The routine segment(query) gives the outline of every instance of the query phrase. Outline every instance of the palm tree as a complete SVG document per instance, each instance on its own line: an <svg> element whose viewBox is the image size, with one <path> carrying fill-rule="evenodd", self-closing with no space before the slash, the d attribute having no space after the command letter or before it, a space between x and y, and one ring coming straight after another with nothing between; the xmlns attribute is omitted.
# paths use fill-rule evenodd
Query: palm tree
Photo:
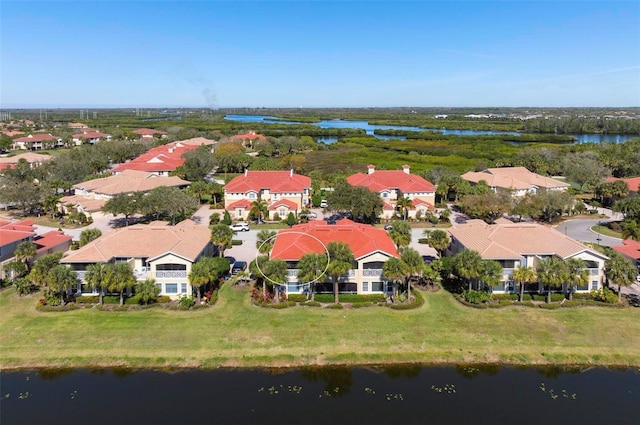
<svg viewBox="0 0 640 425"><path fill-rule="evenodd" d="M633 220L625 221L622 225L623 229L622 230L622 235L623 239L632 239L636 241L640 241L640 227L637 221L632 219Z"/></svg>
<svg viewBox="0 0 640 425"><path fill-rule="evenodd" d="M499 262L494 260L482 260L482 264L481 271L479 279L485 284L492 288L500 283L502 279L503 273L503 269Z"/></svg>
<svg viewBox="0 0 640 425"><path fill-rule="evenodd" d="M103 281L104 286L110 291L120 292L120 306L124 305L124 291L128 288L135 286L135 278L133 272L127 263L117 263L113 264L107 264L105 274Z"/></svg>
<svg viewBox="0 0 640 425"><path fill-rule="evenodd" d="M407 197L402 197L397 200L396 205L396 209L400 211L402 219L406 221L408 214L408 209L413 207L413 203L411 199Z"/></svg>
<svg viewBox="0 0 640 425"><path fill-rule="evenodd" d="M321 277L325 275L325 270L328 265L328 260L326 254L307 253L302 256L298 262L297 269L298 267L297 278L303 283L309 283L310 286L311 300L315 300L315 284Z"/></svg>
<svg viewBox="0 0 640 425"><path fill-rule="evenodd" d="M532 283L536 281L536 272L532 267L528 266L523 266L519 264L513 271L513 279L517 282L519 282L520 289L519 300L521 302L523 302L524 290L524 284L528 284Z"/></svg>
<svg viewBox="0 0 640 425"><path fill-rule="evenodd" d="M156 284L155 279L146 279L143 281L137 282L135 286L135 291L137 296L139 296L140 302L143 304L149 304L157 299L160 289Z"/></svg>
<svg viewBox="0 0 640 425"><path fill-rule="evenodd" d="M430 231L426 230L422 233L427 239L427 243L433 248L437 250L439 256L442 257L445 249L450 245L450 239L447 232L442 230L434 230Z"/></svg>
<svg viewBox="0 0 640 425"><path fill-rule="evenodd" d="M33 265L32 269L29 274L29 278L35 285L39 286L43 286L47 284L48 275L51 269L58 265L63 254L61 253L53 253L41 257L36 260Z"/></svg>
<svg viewBox="0 0 640 425"><path fill-rule="evenodd" d="M62 303L64 304L64 295L67 290L74 287L76 284L76 274L68 267L64 265L59 264L51 269L48 274L47 280L51 289L60 293Z"/></svg>
<svg viewBox="0 0 640 425"><path fill-rule="evenodd" d="M233 238L234 233L232 229L228 226L224 224L220 224L212 227L211 232L211 240L214 245L218 248L219 256L223 257L225 249L230 245Z"/></svg>
<svg viewBox="0 0 640 425"><path fill-rule="evenodd" d="M394 283L394 298L393 302L396 302L395 296L396 292L395 288L397 283L401 281L408 276L409 272L408 266L405 262L400 259L395 257L391 257L384 263L383 268L383 275L389 279Z"/></svg>
<svg viewBox="0 0 640 425"><path fill-rule="evenodd" d="M465 249L455 256L453 260L454 269L459 276L467 280L469 284L469 291L472 291L472 282L480 277L482 272L482 259L479 253L476 251Z"/></svg>
<svg viewBox="0 0 640 425"><path fill-rule="evenodd" d="M35 244L29 241L26 241L19 244L16 248L14 252L15 257L17 261L22 262L25 266L26 270L29 271L30 269L30 261L35 257L37 250Z"/></svg>
<svg viewBox="0 0 640 425"><path fill-rule="evenodd" d="M257 234L256 248L257 248L259 253L268 255L273 247L275 241L275 237L277 234L277 232L272 230L262 229Z"/></svg>
<svg viewBox="0 0 640 425"><path fill-rule="evenodd" d="M588 271L586 269L586 262L579 258L570 258L565 261L567 269L567 285L568 299L572 301L573 287L587 284L589 276L588 275Z"/></svg>
<svg viewBox="0 0 640 425"><path fill-rule="evenodd" d="M411 242L411 229L408 223L401 221L395 221L392 223L392 227L389 233L389 235L394 243L395 243L398 249L408 246Z"/></svg>
<svg viewBox="0 0 640 425"><path fill-rule="evenodd" d="M538 280L543 286L547 284L547 303L551 303L551 292L553 288L560 286L567 280L567 268L564 262L556 257L549 257L540 261L537 268L537 276Z"/></svg>
<svg viewBox="0 0 640 425"><path fill-rule="evenodd" d="M266 214L268 214L268 204L259 197L254 201L250 205L250 210L249 212L252 217L255 217L258 223L263 222Z"/></svg>
<svg viewBox="0 0 640 425"><path fill-rule="evenodd" d="M328 272L332 278L334 289L334 301L337 305L339 301L338 288L339 290L339 278L350 270L354 261L353 253L350 247L346 244L342 242L331 242L326 246L329 253L329 263L327 269Z"/></svg>
<svg viewBox="0 0 640 425"><path fill-rule="evenodd" d="M268 260L262 264L262 270L265 278L274 284L275 300L277 304L279 301L279 287L276 285L285 285L288 280L288 276L287 265L284 260L274 259L276 260Z"/></svg>
<svg viewBox="0 0 640 425"><path fill-rule="evenodd" d="M103 291L104 283L103 285L106 270L105 263L96 263L88 265L86 269L85 280L86 285L91 289L99 289L99 302L102 306L103 302L104 289Z"/></svg>
<svg viewBox="0 0 640 425"><path fill-rule="evenodd" d="M612 250L609 254L609 259L605 261L605 275L609 283L609 287L611 283L618 284L618 301L621 302L621 286L630 286L636 280L637 269L633 263L621 254Z"/></svg>
<svg viewBox="0 0 640 425"><path fill-rule="evenodd" d="M406 264L408 273L407 286L407 298L410 303L411 297L411 279L414 277L421 277L424 271L425 267L424 261L420 255L415 249L411 248L406 248L402 250L401 256L401 260Z"/></svg>
<svg viewBox="0 0 640 425"><path fill-rule="evenodd" d="M197 297L197 303L200 304L201 302L201 287L208 283L213 279L210 272L210 268L206 262L204 257L192 264L191 271L188 276L189 281L190 285L196 289Z"/></svg>

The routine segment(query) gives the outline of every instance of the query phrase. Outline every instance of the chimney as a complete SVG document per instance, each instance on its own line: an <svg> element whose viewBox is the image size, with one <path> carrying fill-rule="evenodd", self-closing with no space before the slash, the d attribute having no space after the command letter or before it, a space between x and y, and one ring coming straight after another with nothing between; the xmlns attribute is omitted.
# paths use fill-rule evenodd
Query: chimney
<svg viewBox="0 0 640 425"><path fill-rule="evenodd" d="M293 167L291 170L290 168L290 177L292 177L294 173Z"/></svg>
<svg viewBox="0 0 640 425"><path fill-rule="evenodd" d="M373 165L368 165L367 167L368 169L368 173L366 174L373 174L375 170L375 166Z"/></svg>
<svg viewBox="0 0 640 425"><path fill-rule="evenodd" d="M405 164L405 165L402 166L404 173L409 174L410 174L410 166Z"/></svg>

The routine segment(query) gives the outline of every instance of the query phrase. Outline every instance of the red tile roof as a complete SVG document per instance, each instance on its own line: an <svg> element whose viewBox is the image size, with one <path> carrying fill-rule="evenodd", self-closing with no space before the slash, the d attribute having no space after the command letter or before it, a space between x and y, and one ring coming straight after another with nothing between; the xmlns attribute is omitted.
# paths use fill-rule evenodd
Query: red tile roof
<svg viewBox="0 0 640 425"><path fill-rule="evenodd" d="M427 201L419 198L416 198L412 200L412 203L414 207L417 207L421 205L425 205L428 209L432 210L436 210L435 209L434 205L433 205Z"/></svg>
<svg viewBox="0 0 640 425"><path fill-rule="evenodd" d="M250 206L250 201L246 200L242 199L244 200L239 200L232 203L227 206L227 209L244 208L249 208Z"/></svg>
<svg viewBox="0 0 640 425"><path fill-rule="evenodd" d="M108 136L108 134L103 133L96 131L89 131L91 132L86 132L75 134L72 135L73 138L82 138L87 139L100 138Z"/></svg>
<svg viewBox="0 0 640 425"><path fill-rule="evenodd" d="M37 248L37 252L40 253L67 243L69 244L73 236L65 235L63 231L53 230L36 237L33 241Z"/></svg>
<svg viewBox="0 0 640 425"><path fill-rule="evenodd" d="M621 180L625 182L629 188L630 192L638 192L640 189L640 177L634 177L625 179L621 178L610 177L605 180L608 182L613 182L619 180Z"/></svg>
<svg viewBox="0 0 640 425"><path fill-rule="evenodd" d="M285 200L276 201L271 203L268 207L269 210L276 210L278 207L283 206L291 210L296 210L298 207L298 205L290 200L284 199Z"/></svg>
<svg viewBox="0 0 640 425"><path fill-rule="evenodd" d="M0 221L0 246L7 245L30 237L35 236L34 222L31 220L23 220L18 222Z"/></svg>
<svg viewBox="0 0 640 425"><path fill-rule="evenodd" d="M132 170L152 172L169 172L174 170L179 166L184 164L184 160L181 156L186 152L195 149L201 145L209 145L217 143L217 142L203 138L195 138L182 141L179 141L156 147L130 161L120 164L111 170L116 173L129 169Z"/></svg>
<svg viewBox="0 0 640 425"><path fill-rule="evenodd" d="M282 230L278 232L270 258L292 261L299 260L305 253L324 253L326 249L322 246L334 241L346 243L351 249L356 260L376 252L381 252L394 257L399 257L396 247L386 231L368 225L356 223L347 219L339 220L335 225L330 225L323 221L311 222L294 226L290 229Z"/></svg>
<svg viewBox="0 0 640 425"><path fill-rule="evenodd" d="M376 170L370 165L368 174L361 173L357 173L348 177L347 182L353 186L363 186L374 192L378 193L385 190L398 189L404 193L427 192L435 192L435 186L427 180L421 177L404 171L394 170Z"/></svg>
<svg viewBox="0 0 640 425"><path fill-rule="evenodd" d="M168 133L163 131L158 130L145 128L141 128L141 129L132 130L131 132L135 134L142 135L154 135L156 134L165 135Z"/></svg>
<svg viewBox="0 0 640 425"><path fill-rule="evenodd" d="M612 246L613 249L628 257L636 260L640 260L640 242L628 239L622 241L623 245L621 246Z"/></svg>
<svg viewBox="0 0 640 425"><path fill-rule="evenodd" d="M34 134L36 135L31 135L15 139L14 142L20 142L31 143L40 142L44 141L57 140L56 137L53 136L49 134Z"/></svg>
<svg viewBox="0 0 640 425"><path fill-rule="evenodd" d="M250 132L243 134L235 135L230 138L233 140L252 140L256 139L261 140L266 140L266 138L264 135L255 133L255 132L250 131Z"/></svg>
<svg viewBox="0 0 640 425"><path fill-rule="evenodd" d="M225 191L231 193L246 193L250 191L260 192L263 189L269 189L271 193L301 193L305 188L309 189L311 185L311 180L309 177L295 174L290 171L255 171L247 170L244 175L238 176L231 180L228 184L223 187Z"/></svg>

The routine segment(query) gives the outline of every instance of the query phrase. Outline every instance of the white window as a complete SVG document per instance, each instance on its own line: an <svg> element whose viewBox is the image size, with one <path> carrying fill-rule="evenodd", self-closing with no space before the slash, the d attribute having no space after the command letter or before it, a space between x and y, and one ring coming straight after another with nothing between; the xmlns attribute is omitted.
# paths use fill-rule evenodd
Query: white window
<svg viewBox="0 0 640 425"><path fill-rule="evenodd" d="M383 192L382 194L382 198L388 198L389 196L390 195L386 192Z"/></svg>
<svg viewBox="0 0 640 425"><path fill-rule="evenodd" d="M185 283L181 283L181 292L182 294L186 294L187 292L187 284Z"/></svg>
<svg viewBox="0 0 640 425"><path fill-rule="evenodd" d="M285 217L286 215L286 210L284 208L280 208L282 209L279 209L279 213L280 217Z"/></svg>
<svg viewBox="0 0 640 425"><path fill-rule="evenodd" d="M165 284L166 293L170 294L174 294L178 293L178 287L177 283L169 283Z"/></svg>
<svg viewBox="0 0 640 425"><path fill-rule="evenodd" d="M595 280L591 282L591 290L597 290L598 288L598 282L599 281Z"/></svg>
<svg viewBox="0 0 640 425"><path fill-rule="evenodd" d="M363 282L362 291L365 292L369 292L369 282Z"/></svg>
<svg viewBox="0 0 640 425"><path fill-rule="evenodd" d="M253 193L249 193L249 199L254 199L256 198L256 194L252 192Z"/></svg>

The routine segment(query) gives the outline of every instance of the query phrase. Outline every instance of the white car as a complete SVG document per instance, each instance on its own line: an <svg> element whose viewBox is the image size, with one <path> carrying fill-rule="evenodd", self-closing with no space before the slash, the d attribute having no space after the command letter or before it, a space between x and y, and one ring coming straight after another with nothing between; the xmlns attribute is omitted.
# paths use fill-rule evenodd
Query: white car
<svg viewBox="0 0 640 425"><path fill-rule="evenodd" d="M245 222L239 222L232 225L231 224L231 228L234 232L243 231L250 231L249 224Z"/></svg>
<svg viewBox="0 0 640 425"><path fill-rule="evenodd" d="M309 219L313 219L317 218L317 214L314 212L310 212L307 214L307 218Z"/></svg>
<svg viewBox="0 0 640 425"><path fill-rule="evenodd" d="M328 205L327 201L325 200L321 200L320 207L322 208L326 208Z"/></svg>

